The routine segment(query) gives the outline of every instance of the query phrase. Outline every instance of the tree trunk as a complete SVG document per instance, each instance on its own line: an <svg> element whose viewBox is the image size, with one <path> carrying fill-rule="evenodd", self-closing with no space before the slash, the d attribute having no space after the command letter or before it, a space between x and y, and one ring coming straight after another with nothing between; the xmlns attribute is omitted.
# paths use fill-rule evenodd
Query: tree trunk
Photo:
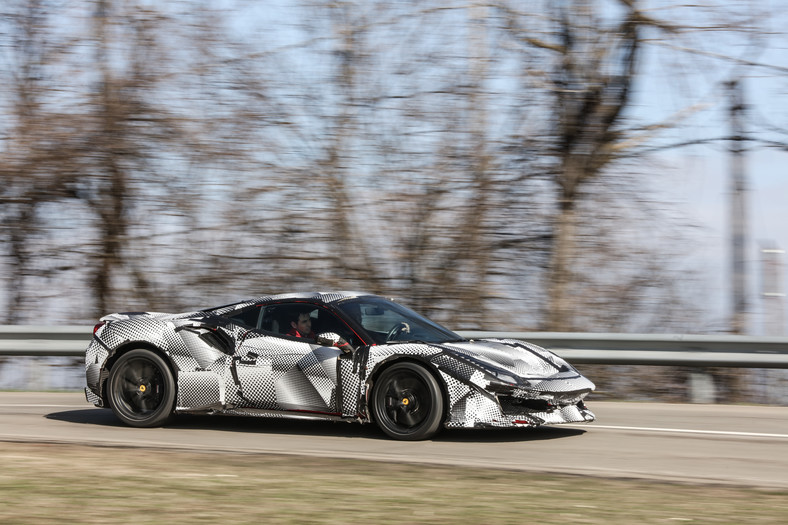
<svg viewBox="0 0 788 525"><path fill-rule="evenodd" d="M572 327L572 308L571 285L573 281L572 274L572 262L575 256L576 244L576 203L574 197L565 195L560 204L560 208L555 222L553 246L548 268L547 301L544 330L549 331L569 331Z"/></svg>

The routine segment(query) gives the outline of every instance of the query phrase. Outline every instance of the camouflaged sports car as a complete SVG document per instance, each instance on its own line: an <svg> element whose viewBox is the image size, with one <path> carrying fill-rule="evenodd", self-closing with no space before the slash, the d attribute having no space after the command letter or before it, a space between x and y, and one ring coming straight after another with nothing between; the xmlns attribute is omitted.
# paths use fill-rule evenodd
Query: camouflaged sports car
<svg viewBox="0 0 788 525"><path fill-rule="evenodd" d="M175 413L223 414L375 422L386 435L399 440L431 439L442 427L524 427L594 420L594 416L582 402L595 386L561 358L537 345L515 340L468 340L396 303L374 295L342 292L276 295L188 313L172 314L145 312L111 314L100 319L86 353L86 397L93 405L110 407L121 421L136 427L162 426Z"/></svg>

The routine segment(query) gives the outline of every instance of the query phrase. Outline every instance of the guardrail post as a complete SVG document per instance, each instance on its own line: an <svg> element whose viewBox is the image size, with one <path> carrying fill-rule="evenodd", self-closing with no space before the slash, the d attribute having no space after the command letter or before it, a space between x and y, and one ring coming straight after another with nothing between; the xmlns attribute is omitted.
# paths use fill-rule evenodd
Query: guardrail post
<svg viewBox="0 0 788 525"><path fill-rule="evenodd" d="M689 376L689 381L690 399L691 403L706 404L712 404L716 402L716 388L713 375L705 371L692 371Z"/></svg>

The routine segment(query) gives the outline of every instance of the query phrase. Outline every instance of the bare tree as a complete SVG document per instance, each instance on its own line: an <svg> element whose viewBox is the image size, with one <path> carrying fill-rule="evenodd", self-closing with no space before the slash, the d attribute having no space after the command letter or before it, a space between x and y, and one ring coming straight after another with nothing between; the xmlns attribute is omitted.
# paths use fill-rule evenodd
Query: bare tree
<svg viewBox="0 0 788 525"><path fill-rule="evenodd" d="M572 276L572 262L575 258L578 219L576 207L584 186L599 176L614 158L623 111L631 100L631 86L636 77L643 17L634 2L627 2L622 7L617 24L602 24L601 15L588 0L557 2L549 19L552 25L543 33L546 38L537 37L518 24L523 16L511 9L507 9L508 22L513 35L525 46L536 50L549 66L543 72L555 115L549 141L554 141L554 147L546 149L555 159L555 167L551 177L557 188L557 212L553 229L553 242L547 277L547 304L544 328L548 330L572 329L573 299L571 294Z"/></svg>
<svg viewBox="0 0 788 525"><path fill-rule="evenodd" d="M47 218L42 216L47 204L76 197L74 175L62 169L62 159L73 153L67 143L70 126L63 114L53 110L49 99L58 95L49 83L47 66L58 61L58 41L48 32L52 19L45 2L30 0L9 5L2 15L10 42L4 55L7 92L7 126L3 129L2 152L0 159L0 176L3 182L0 192L2 233L8 243L9 273L7 277L9 296L6 312L7 322L14 323L24 320L24 310L29 303L30 279L48 278L52 266L39 258L37 251L42 248L37 242L46 228Z"/></svg>
<svg viewBox="0 0 788 525"><path fill-rule="evenodd" d="M46 74L17 75L30 80L15 92L42 102L16 104L47 125L27 128L20 116L4 143L4 220L25 227L6 231L7 260L17 274L68 274L60 297L79 296L84 317L120 308L174 308L282 290L332 287L357 288L397 296L421 310L460 327L482 327L489 318L518 327L577 328L636 310L644 320L653 283L666 283L668 260L659 265L620 260L627 234L597 242L617 229L614 218L605 219L604 208L616 202L623 223L636 224L621 201L600 198L624 183L637 196L639 179L614 174L622 161L658 144L626 127L642 46L677 27L651 18L638 2L622 1L609 10L603 1L469 3L299 2L245 18L243 1L222 17L211 4L86 1L68 7L38 2L23 3L50 17L88 22L59 27L45 60L28 59ZM582 266L614 267L627 280L616 283ZM42 211L70 216L60 230ZM577 314L576 306L596 306L595 315ZM14 204L35 194L40 204ZM625 319L608 319L607 326L627 326ZM14 287L21 302L27 285ZM42 260L59 261L36 269ZM22 46L8 48L22 57Z"/></svg>

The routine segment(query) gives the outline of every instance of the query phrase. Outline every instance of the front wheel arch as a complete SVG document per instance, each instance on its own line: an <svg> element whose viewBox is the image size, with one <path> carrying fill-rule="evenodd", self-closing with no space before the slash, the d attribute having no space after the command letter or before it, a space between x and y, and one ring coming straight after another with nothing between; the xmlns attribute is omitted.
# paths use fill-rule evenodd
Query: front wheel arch
<svg viewBox="0 0 788 525"><path fill-rule="evenodd" d="M400 440L421 440L433 438L442 428L448 416L448 397L445 384L435 368L427 362L407 358L390 361L374 373L371 383L371 394L369 398L369 407L373 422L388 436ZM393 377L399 377L405 381L405 388L400 388L399 392L405 405L400 404L396 409L391 406L395 396L387 395L387 391L392 390ZM424 414L413 413L403 415L406 419L398 422L395 412L415 407L419 408L428 406L429 413Z"/></svg>
<svg viewBox="0 0 788 525"><path fill-rule="evenodd" d="M448 387L445 380L441 375L437 367L427 359L414 356L407 355L405 356L393 356L379 362L374 368L367 381L372 389L375 382L386 369L396 364L404 362L410 362L422 366L433 375L440 386L444 402L444 417L448 417L450 412L449 407L449 402Z"/></svg>

